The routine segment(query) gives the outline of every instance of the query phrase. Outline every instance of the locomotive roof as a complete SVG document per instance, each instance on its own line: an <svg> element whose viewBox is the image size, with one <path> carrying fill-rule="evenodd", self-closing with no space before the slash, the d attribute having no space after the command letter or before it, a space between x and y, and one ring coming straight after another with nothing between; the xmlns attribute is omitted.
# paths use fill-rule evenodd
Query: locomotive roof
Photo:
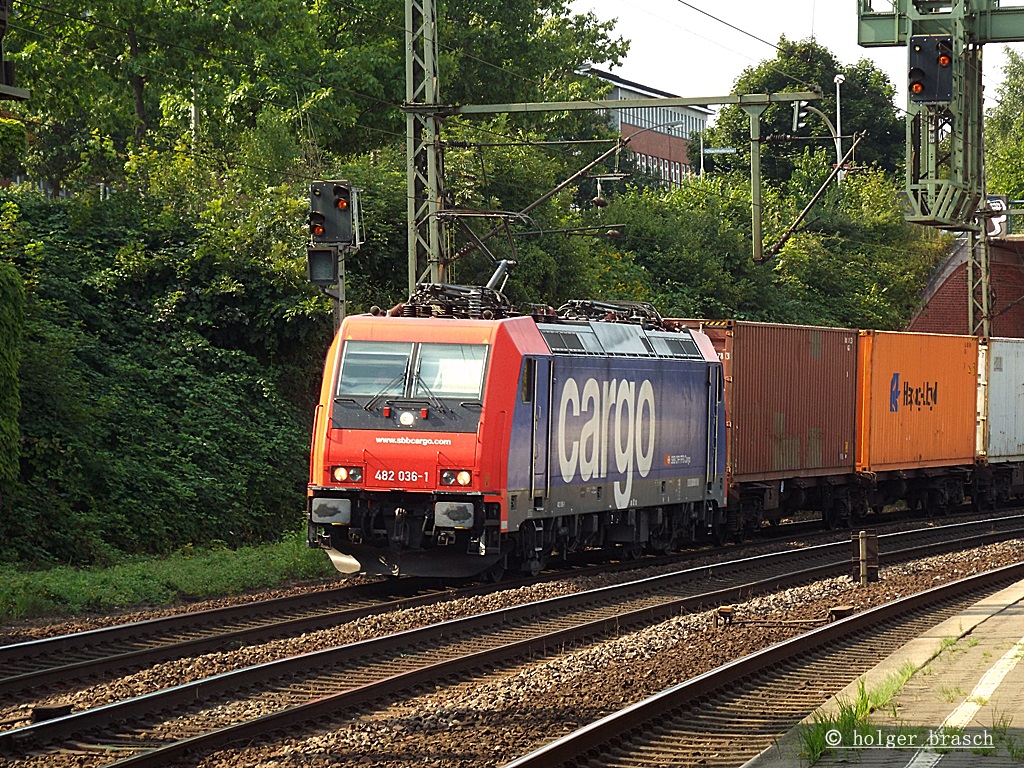
<svg viewBox="0 0 1024 768"><path fill-rule="evenodd" d="M522 354L541 354L717 360L717 356L711 343L703 333L689 328L672 331L644 328L641 324L584 320L552 322L539 322L528 316L492 319L414 318L360 315L347 317L340 332L342 340L351 338L386 341L433 341L451 343L493 344L499 335L506 334Z"/></svg>

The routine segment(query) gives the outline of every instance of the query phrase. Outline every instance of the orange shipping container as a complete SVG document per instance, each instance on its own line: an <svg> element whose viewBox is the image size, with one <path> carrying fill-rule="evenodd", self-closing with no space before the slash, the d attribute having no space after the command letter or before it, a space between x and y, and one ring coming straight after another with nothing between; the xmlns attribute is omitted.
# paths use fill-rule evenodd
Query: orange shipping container
<svg viewBox="0 0 1024 768"><path fill-rule="evenodd" d="M857 471L867 472L974 464L977 388L978 343L976 337L868 331L861 331L859 341L857 428Z"/></svg>

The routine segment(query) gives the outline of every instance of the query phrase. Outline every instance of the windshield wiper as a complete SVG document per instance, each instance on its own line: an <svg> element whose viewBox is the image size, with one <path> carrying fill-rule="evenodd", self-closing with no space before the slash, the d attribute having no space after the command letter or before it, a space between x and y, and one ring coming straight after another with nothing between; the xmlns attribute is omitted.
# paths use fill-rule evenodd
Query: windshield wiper
<svg viewBox="0 0 1024 768"><path fill-rule="evenodd" d="M417 388L422 389L427 395L426 399L428 403L443 413L449 412L443 403L424 382L418 369L414 375L414 385L413 392L417 391Z"/></svg>
<svg viewBox="0 0 1024 768"><path fill-rule="evenodd" d="M364 404L363 408L368 411L373 410L377 403L397 384L405 380L405 372L401 373L384 386L380 391Z"/></svg>

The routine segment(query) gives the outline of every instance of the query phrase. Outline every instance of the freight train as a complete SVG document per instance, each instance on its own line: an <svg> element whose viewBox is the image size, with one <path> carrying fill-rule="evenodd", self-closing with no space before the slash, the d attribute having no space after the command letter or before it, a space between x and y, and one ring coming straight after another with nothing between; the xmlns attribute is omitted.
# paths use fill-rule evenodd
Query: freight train
<svg viewBox="0 0 1024 768"><path fill-rule="evenodd" d="M572 302L556 311L542 306L514 316L494 290L427 285L404 306L346 319L328 353L313 434L307 511L309 546L324 548L341 573L498 577L508 568L536 574L549 557L592 548L611 548L623 556L671 550L695 541L737 539L798 510L817 512L828 528L844 526L896 502L942 514L970 499L983 508L1024 493L1024 341L743 322L661 318L650 305Z"/></svg>

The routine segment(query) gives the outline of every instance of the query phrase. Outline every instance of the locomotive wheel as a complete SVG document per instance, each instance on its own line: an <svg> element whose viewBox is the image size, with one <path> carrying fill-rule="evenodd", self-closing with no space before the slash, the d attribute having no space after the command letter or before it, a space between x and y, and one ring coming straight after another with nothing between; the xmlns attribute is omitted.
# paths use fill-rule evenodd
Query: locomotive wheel
<svg viewBox="0 0 1024 768"><path fill-rule="evenodd" d="M714 524L711 529L711 539L714 546L721 547L727 543L728 537L727 525L724 521L719 523Z"/></svg>
<svg viewBox="0 0 1024 768"><path fill-rule="evenodd" d="M618 551L619 559L632 561L640 559L643 554L643 548L641 544L637 543L631 543L629 544L622 544L618 546Z"/></svg>
<svg viewBox="0 0 1024 768"><path fill-rule="evenodd" d="M547 552L538 552L535 557L522 562L519 570L526 572L529 576L534 577L539 575L546 565L547 561Z"/></svg>
<svg viewBox="0 0 1024 768"><path fill-rule="evenodd" d="M485 571L482 576L484 581L490 583L498 583L504 579L506 572L506 566L505 559L501 558Z"/></svg>

